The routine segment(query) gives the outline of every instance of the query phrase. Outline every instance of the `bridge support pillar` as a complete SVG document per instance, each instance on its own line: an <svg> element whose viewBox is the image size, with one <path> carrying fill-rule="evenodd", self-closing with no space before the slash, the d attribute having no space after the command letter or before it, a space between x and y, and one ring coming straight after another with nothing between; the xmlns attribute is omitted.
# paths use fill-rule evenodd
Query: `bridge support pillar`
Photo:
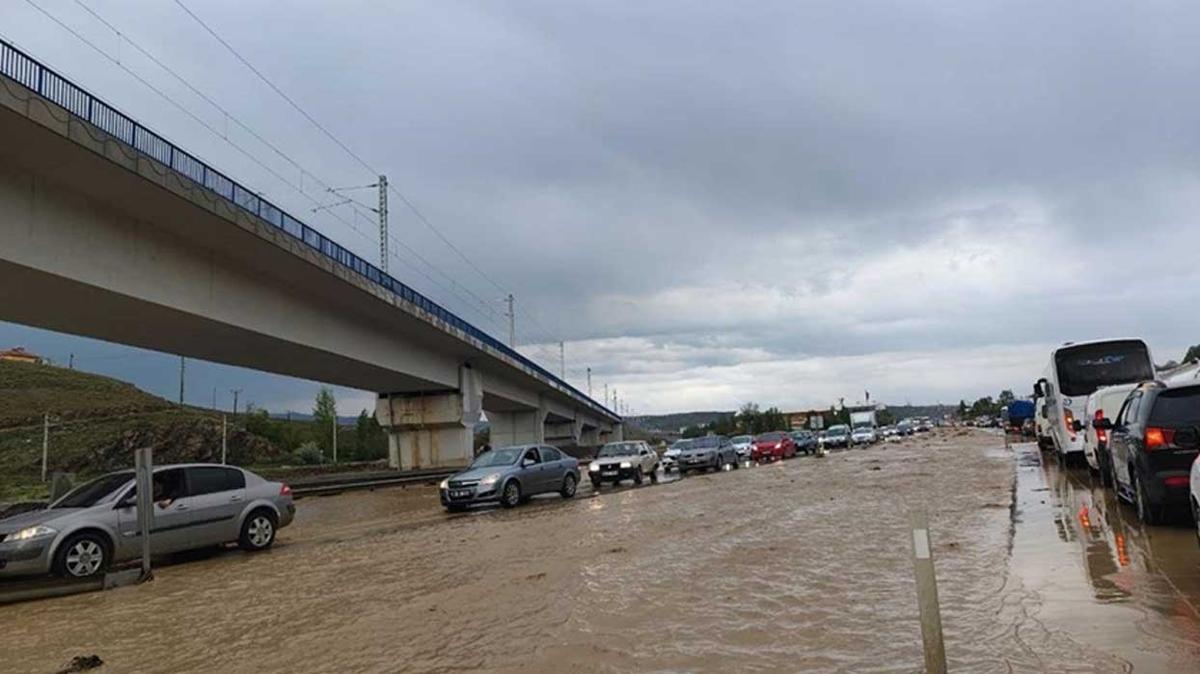
<svg viewBox="0 0 1200 674"><path fill-rule="evenodd" d="M387 432L389 441L389 466L394 469L407 470L425 468L465 466L473 459L474 427L480 419L482 403L482 388L479 373L464 365L460 370L460 389L456 391L414 394L380 394L377 400L376 419Z"/></svg>
<svg viewBox="0 0 1200 674"><path fill-rule="evenodd" d="M623 425L619 423L615 423L608 429L599 429L598 435L600 444L611 442L620 442L624 440Z"/></svg>
<svg viewBox="0 0 1200 674"><path fill-rule="evenodd" d="M546 423L544 430L544 440L549 444L557 446L580 446L583 427L582 419L559 423Z"/></svg>
<svg viewBox="0 0 1200 674"><path fill-rule="evenodd" d="M601 445L600 429L594 426L586 427L581 430L578 442L579 446L584 447L595 447Z"/></svg>
<svg viewBox="0 0 1200 674"><path fill-rule="evenodd" d="M547 412L543 409L536 410L505 412L494 412L490 411L486 413L490 428L490 444L494 447L529 444L540 444L546 442L545 423Z"/></svg>

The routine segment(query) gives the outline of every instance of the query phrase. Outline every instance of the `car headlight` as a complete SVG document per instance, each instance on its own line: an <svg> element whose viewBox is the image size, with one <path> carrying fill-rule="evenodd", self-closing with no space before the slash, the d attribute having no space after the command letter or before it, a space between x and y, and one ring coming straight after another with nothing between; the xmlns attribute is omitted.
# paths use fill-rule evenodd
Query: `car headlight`
<svg viewBox="0 0 1200 674"><path fill-rule="evenodd" d="M56 529L43 525L37 525L20 530L13 535L8 536L6 540L13 541L22 541L55 534L58 533Z"/></svg>
<svg viewBox="0 0 1200 674"><path fill-rule="evenodd" d="M449 478L446 478L439 483L439 488L444 490L449 488Z"/></svg>
<svg viewBox="0 0 1200 674"><path fill-rule="evenodd" d="M783 445L783 443L779 442L781 443L776 443L775 448L776 449L781 449Z"/></svg>
<svg viewBox="0 0 1200 674"><path fill-rule="evenodd" d="M620 468L625 469L631 468L632 466L631 462L621 462L620 464Z"/></svg>
<svg viewBox="0 0 1200 674"><path fill-rule="evenodd" d="M482 486L489 486L495 484L501 477L501 473L494 473L488 475L481 479L480 484Z"/></svg>
<svg viewBox="0 0 1200 674"><path fill-rule="evenodd" d="M592 472L597 472L600 470L600 466L597 462L592 462L589 466L589 471Z"/></svg>

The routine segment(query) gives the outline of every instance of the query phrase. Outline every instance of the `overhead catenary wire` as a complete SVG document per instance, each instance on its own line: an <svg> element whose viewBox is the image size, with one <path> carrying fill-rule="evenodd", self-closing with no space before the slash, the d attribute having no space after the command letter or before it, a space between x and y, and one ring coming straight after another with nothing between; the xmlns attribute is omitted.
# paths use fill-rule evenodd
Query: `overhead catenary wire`
<svg viewBox="0 0 1200 674"><path fill-rule="evenodd" d="M227 134L220 131L129 67L32 0L25 2L75 37L79 41L100 54L157 95L171 104L214 135L224 140L230 146L298 194L317 206L323 205L300 186L271 167L247 150L228 138ZM301 176L307 175L328 193L332 189L315 175L214 101L148 51L129 38L126 34L78 0L77 4L119 36L121 40L133 47L188 88L301 172ZM476 314L493 323L498 322L498 316L489 316L487 311L497 314L493 307L473 293L469 293L484 310L474 309ZM370 242L376 242L376 239L336 213L330 212L330 216ZM431 283L463 302L467 306L473 306L471 301L452 289L434 280L427 274L422 273ZM439 273L446 274L417 254L420 260ZM466 288L447 276L450 282L468 292ZM414 253L411 248L403 246ZM396 240L389 236L390 241Z"/></svg>
<svg viewBox="0 0 1200 674"><path fill-rule="evenodd" d="M181 0L174 0L174 3L250 71L263 82L332 142L363 168L373 175L378 175L382 173L345 144L256 67L212 27L193 11ZM389 183L388 190L403 202L417 219L432 232L469 267L482 278L504 294L510 291L483 270L456 245L445 236L403 192L393 184ZM530 320L544 330L543 326L527 312L523 312ZM548 341L560 341L552 339Z"/></svg>

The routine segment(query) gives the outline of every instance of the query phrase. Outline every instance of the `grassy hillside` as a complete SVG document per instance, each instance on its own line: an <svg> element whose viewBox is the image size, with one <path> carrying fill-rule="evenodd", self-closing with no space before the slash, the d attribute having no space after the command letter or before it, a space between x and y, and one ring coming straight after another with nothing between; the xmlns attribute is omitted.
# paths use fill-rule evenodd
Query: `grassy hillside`
<svg viewBox="0 0 1200 674"><path fill-rule="evenodd" d="M46 498L47 487L40 481L44 414L51 416L47 470L75 473L77 480L132 465L135 448L152 447L156 463L221 460L221 415L206 409L178 406L114 378L46 365L0 362L0 502ZM248 467L309 463L320 460L321 454L315 447L314 440L327 441L328 430L315 428L311 422L272 419L262 410L227 419L227 462ZM377 459L387 444L374 420L360 428L343 428L338 432L341 460Z"/></svg>
<svg viewBox="0 0 1200 674"><path fill-rule="evenodd" d="M50 366L0 361L0 430L27 425L41 425L43 414L49 413L61 419L68 420L158 411L173 408L169 402L140 390L131 384L99 375Z"/></svg>

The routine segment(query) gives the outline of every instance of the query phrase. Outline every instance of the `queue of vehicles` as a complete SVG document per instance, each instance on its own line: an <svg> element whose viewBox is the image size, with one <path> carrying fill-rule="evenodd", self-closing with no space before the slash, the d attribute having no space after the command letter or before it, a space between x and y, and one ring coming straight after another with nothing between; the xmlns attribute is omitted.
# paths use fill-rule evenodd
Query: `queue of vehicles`
<svg viewBox="0 0 1200 674"><path fill-rule="evenodd" d="M1177 512L1188 512L1196 519L1200 537L1200 381L1198 368L1185 368L1183 372L1161 372L1155 368L1148 345L1137 339L1117 339L1065 344L1053 350L1043 376L1035 384L1035 431L1039 447L1053 453L1062 466L1085 464L1117 497L1133 506L1141 522L1159 524Z"/></svg>

